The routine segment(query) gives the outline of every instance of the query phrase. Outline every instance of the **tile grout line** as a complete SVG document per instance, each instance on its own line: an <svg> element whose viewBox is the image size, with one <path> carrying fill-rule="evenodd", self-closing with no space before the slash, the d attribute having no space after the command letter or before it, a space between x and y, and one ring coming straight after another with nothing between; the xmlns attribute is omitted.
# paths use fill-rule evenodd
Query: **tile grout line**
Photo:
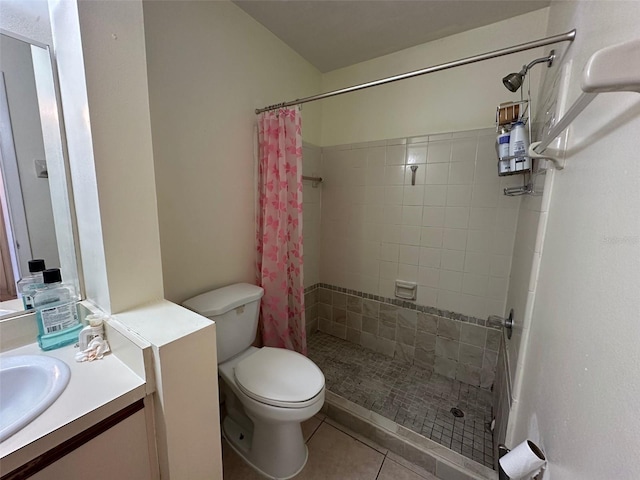
<svg viewBox="0 0 640 480"><path fill-rule="evenodd" d="M355 437L348 432L326 421L329 417L325 417L314 431L307 441L308 442L312 437L319 429L322 424L325 423L330 427L334 428L340 432L346 435L357 442L375 451L383 456L382 462L374 480L378 480L384 465L387 460L394 463L416 475L421 479L425 479L422 475L411 468L407 465L404 465L388 457L389 456L390 449L385 449L387 453L383 453L359 439ZM333 420L335 422L339 425L341 425L340 423ZM345 429L349 428L343 425L342 425ZM405 459L409 464L412 463Z"/></svg>
<svg viewBox="0 0 640 480"><path fill-rule="evenodd" d="M343 425L335 420L331 419L335 424L343 426L341 428L328 422L324 422L329 426L348 436L352 439L360 443L370 449L386 457L387 454L384 454L376 448L366 443L360 439L353 435L361 435L351 430L347 427ZM351 431L352 433L346 432L343 428ZM388 449L383 449L387 450L388 453ZM367 437L362 436L365 438Z"/></svg>
<svg viewBox="0 0 640 480"><path fill-rule="evenodd" d="M307 440L305 441L305 445L307 445L311 439L319 429L322 424L325 423L325 420L324 417L313 431ZM314 417L311 418L315 418L315 415Z"/></svg>
<svg viewBox="0 0 640 480"><path fill-rule="evenodd" d="M374 480L378 480L379 477L382 469L387 459L388 451L387 449L387 452L384 456L377 474Z"/></svg>
<svg viewBox="0 0 640 480"><path fill-rule="evenodd" d="M361 441L361 440L357 438L337 427L332 425L324 420L329 417L324 417L318 425L309 438L306 442L307 444L319 429L322 424L325 423L329 426L333 428L346 435L357 442L374 451L384 456L383 457L381 464L374 480L378 480L380 474L383 466L387 458L389 450L387 449L387 453L383 453Z"/></svg>

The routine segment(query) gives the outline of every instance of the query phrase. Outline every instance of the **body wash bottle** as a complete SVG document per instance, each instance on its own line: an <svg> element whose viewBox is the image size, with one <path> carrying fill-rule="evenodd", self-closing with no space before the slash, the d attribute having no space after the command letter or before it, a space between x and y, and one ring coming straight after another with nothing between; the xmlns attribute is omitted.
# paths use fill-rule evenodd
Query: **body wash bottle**
<svg viewBox="0 0 640 480"><path fill-rule="evenodd" d="M42 350L50 350L62 347L77 342L82 325L78 318L76 307L76 296L73 288L62 283L60 269L48 269L43 272L44 285L42 289L37 290L33 298L39 332L38 342Z"/></svg>

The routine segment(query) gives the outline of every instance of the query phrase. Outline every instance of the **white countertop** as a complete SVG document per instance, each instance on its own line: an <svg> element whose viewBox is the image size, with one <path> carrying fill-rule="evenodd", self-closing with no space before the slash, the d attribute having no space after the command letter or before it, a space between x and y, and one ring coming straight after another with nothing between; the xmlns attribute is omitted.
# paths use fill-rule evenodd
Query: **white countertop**
<svg viewBox="0 0 640 480"><path fill-rule="evenodd" d="M77 363L73 356L78 350L73 345L46 352L41 351L37 342L1 353L0 357L12 355L47 355L64 361L71 368L71 378L65 390L53 404L32 422L0 444L0 469L3 474L10 472L36 457L145 396L145 380L137 375L113 354L106 355L103 359L91 362Z"/></svg>

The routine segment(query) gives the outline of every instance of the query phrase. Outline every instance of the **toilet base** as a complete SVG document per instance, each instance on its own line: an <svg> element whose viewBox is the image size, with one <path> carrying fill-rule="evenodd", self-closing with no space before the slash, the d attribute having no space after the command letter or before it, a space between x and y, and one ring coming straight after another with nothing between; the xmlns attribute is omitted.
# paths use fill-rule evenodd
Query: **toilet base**
<svg viewBox="0 0 640 480"><path fill-rule="evenodd" d="M228 415L222 423L222 434L232 448L246 463L263 476L273 480L288 480L299 474L305 466L308 458L308 450L302 438L300 423L292 423L278 426L277 431L273 432L276 437L283 435L290 438L294 445L289 442L284 443L289 447L300 445L304 448L280 448L279 451L273 451L273 445L283 445L275 439L254 439L253 431L243 428ZM264 442L266 440L271 448L267 448L269 455L265 455L265 449L259 445L253 445L254 440L258 443ZM278 476L274 476L274 472L265 470L272 470L268 467L279 470ZM260 452L260 458L253 458L252 452ZM300 438L298 442L296 427L299 432Z"/></svg>

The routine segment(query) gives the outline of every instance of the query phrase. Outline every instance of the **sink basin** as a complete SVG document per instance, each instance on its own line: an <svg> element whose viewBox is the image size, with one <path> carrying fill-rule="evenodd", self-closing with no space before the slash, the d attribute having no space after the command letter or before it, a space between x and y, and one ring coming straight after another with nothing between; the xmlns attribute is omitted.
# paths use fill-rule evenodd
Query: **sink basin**
<svg viewBox="0 0 640 480"><path fill-rule="evenodd" d="M0 442L14 434L32 421L48 408L57 399L67 386L70 376L70 369L63 361L44 355L14 355L0 358Z"/></svg>

